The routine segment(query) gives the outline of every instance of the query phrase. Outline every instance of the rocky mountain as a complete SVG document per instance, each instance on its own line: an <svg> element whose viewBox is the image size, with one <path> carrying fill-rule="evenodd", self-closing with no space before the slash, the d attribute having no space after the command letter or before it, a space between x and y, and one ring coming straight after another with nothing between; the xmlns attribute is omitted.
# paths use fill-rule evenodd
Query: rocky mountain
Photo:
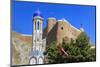
<svg viewBox="0 0 100 67"><path fill-rule="evenodd" d="M10 43L12 43L11 47L12 45L11 49L12 48L11 52L12 50L11 54L12 52L12 64L15 65L27 65L29 62L29 58L32 48L32 36L30 36L24 35L26 36L19 34L21 33L13 32L12 33L12 42Z"/></svg>

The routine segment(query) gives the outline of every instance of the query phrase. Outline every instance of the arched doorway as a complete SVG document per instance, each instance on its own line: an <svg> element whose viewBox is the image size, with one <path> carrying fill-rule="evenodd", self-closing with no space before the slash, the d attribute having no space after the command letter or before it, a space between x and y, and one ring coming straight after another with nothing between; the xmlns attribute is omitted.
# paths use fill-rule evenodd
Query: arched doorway
<svg viewBox="0 0 100 67"><path fill-rule="evenodd" d="M30 60L30 64L36 64L36 59L35 58L31 58Z"/></svg>
<svg viewBox="0 0 100 67"><path fill-rule="evenodd" d="M41 56L38 61L39 61L39 64L43 64L43 58Z"/></svg>

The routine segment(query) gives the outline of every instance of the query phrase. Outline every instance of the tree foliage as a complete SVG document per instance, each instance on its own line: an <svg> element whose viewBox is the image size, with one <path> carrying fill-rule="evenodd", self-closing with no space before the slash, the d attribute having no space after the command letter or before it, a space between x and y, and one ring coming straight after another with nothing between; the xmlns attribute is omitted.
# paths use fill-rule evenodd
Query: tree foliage
<svg viewBox="0 0 100 67"><path fill-rule="evenodd" d="M47 46L46 54L48 55L48 63L66 63L67 61L67 63L71 62L69 63L74 62L80 62L95 61L96 59L96 54L95 56L96 51L95 53L95 48L91 48L92 45L91 45L88 37L85 32L82 32L78 37L76 40L71 39L70 43L66 43L64 40L61 46L65 51L68 55L68 56L63 55L65 54L60 54L58 46L57 47L56 42L54 42Z"/></svg>

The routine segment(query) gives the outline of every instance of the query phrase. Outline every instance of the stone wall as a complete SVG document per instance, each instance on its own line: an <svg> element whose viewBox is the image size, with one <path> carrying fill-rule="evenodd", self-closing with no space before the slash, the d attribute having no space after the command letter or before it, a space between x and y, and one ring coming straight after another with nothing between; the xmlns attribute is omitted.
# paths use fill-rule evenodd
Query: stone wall
<svg viewBox="0 0 100 67"><path fill-rule="evenodd" d="M80 31L78 31L75 29L68 23L64 21L58 21L57 26L57 36L56 34L57 40L57 44L63 43L62 42L65 37L67 37L70 42L71 37L73 40L77 38L80 33Z"/></svg>
<svg viewBox="0 0 100 67"><path fill-rule="evenodd" d="M74 39L73 40L77 38L81 31L78 29L74 27L69 23L67 22L69 21L62 20L55 22L54 19L49 18L49 20L47 22L46 32L46 36L47 40L46 38L46 43L49 44L53 42L54 41L58 42L57 43L57 45L61 43L62 43L62 42L65 37L69 39L70 42L70 39Z"/></svg>

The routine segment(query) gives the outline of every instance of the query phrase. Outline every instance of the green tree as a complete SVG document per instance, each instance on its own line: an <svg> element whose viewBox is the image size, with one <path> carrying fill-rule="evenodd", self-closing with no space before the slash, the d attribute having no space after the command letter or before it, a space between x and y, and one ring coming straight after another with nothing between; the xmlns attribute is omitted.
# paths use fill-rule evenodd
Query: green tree
<svg viewBox="0 0 100 67"><path fill-rule="evenodd" d="M67 43L65 39L62 44L60 46L56 46L56 42L54 42L47 46L46 54L48 55L48 63L63 63L76 62L80 62L95 61L96 59L96 54L95 56L96 51L95 53L95 48L92 49L91 47L92 45L90 43L89 38L86 34L85 32L82 32L78 37L76 40L71 39L70 43ZM58 47L63 48L65 52L63 53L60 52ZM66 54L67 52L68 56Z"/></svg>
<svg viewBox="0 0 100 67"><path fill-rule="evenodd" d="M56 42L52 42L51 44L47 46L46 53L48 56L48 63L63 63L64 58L63 58L59 52L58 47L56 44Z"/></svg>

